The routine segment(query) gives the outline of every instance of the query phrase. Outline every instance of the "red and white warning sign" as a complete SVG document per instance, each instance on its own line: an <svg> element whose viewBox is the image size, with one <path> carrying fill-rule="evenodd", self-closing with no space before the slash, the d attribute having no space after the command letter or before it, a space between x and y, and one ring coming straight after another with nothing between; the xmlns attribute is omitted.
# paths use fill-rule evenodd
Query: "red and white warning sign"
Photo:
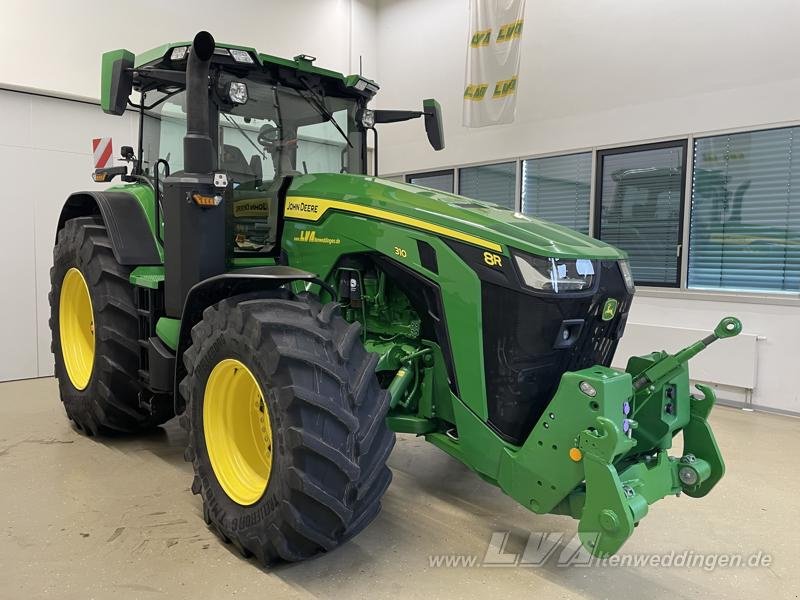
<svg viewBox="0 0 800 600"><path fill-rule="evenodd" d="M112 137L105 137L101 138L96 138L92 140L94 159L94 164L95 168L104 168L111 165L112 153L113 155L112 141Z"/></svg>

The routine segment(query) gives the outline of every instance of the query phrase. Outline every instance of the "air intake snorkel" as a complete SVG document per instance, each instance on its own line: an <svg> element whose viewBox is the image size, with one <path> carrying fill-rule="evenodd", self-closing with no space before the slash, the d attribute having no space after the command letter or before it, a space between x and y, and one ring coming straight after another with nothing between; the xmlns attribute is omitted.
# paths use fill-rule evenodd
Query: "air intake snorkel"
<svg viewBox="0 0 800 600"><path fill-rule="evenodd" d="M201 31L194 38L189 54L186 70L186 103L187 129L184 138L184 168L187 173L210 173L215 169L215 155L210 135L208 81L210 62L215 49L214 37L206 31Z"/></svg>

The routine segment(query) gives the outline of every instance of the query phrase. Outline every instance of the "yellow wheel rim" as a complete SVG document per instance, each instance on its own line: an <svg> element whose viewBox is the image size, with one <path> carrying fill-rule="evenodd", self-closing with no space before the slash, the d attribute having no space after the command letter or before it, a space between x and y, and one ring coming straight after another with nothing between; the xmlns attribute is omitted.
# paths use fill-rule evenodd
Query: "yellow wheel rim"
<svg viewBox="0 0 800 600"><path fill-rule="evenodd" d="M272 463L272 433L268 409L260 386L252 372L240 361L233 359L224 359L214 367L207 381L204 394L203 415L205 441L214 474L226 494L235 502L241 505L252 505L262 497L268 485Z"/></svg>
<svg viewBox="0 0 800 600"><path fill-rule="evenodd" d="M92 374L95 352L95 335L92 302L84 275L74 266L68 270L62 282L59 301L59 325L61 352L68 376L75 389L82 390L87 387Z"/></svg>

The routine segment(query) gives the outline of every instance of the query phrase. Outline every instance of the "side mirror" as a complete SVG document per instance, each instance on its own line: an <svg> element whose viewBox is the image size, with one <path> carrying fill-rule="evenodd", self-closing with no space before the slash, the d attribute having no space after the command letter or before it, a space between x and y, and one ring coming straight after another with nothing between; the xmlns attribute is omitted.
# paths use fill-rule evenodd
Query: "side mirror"
<svg viewBox="0 0 800 600"><path fill-rule="evenodd" d="M127 107L128 99L132 91L133 79L134 53L124 49L105 52L102 57L101 88L101 107L106 114L122 115Z"/></svg>
<svg viewBox="0 0 800 600"><path fill-rule="evenodd" d="M439 151L445 147L443 131L441 107L439 103L434 99L424 99L423 104L424 122L427 135L429 141L434 150Z"/></svg>
<svg viewBox="0 0 800 600"><path fill-rule="evenodd" d="M381 109L372 111L364 110L359 117L366 128L372 129L376 136L377 143L377 132L374 127L375 124L400 122L424 116L424 123L428 139L434 150L438 151L445 148L443 132L441 108L440 104L434 99L424 99L422 111L394 110ZM374 155L374 175L378 175L377 144ZM369 115L372 124L365 122L365 115Z"/></svg>

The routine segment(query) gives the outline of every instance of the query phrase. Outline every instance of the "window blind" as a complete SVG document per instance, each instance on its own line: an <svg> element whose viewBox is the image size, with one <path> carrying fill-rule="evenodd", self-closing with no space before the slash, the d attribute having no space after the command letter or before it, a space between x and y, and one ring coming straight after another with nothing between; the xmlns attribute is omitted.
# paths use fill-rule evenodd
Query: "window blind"
<svg viewBox="0 0 800 600"><path fill-rule="evenodd" d="M522 164L522 212L587 234L589 230L589 220L592 161L591 152L524 160Z"/></svg>
<svg viewBox="0 0 800 600"><path fill-rule="evenodd" d="M800 147L800 128L796 127L707 137L695 140L691 206L688 287L779 292L800 292L800 158L796 155Z"/></svg>
<svg viewBox="0 0 800 600"><path fill-rule="evenodd" d="M491 202L503 207L511 209L515 209L516 173L516 162L510 162L470 167L459 168L459 194L468 197L487 202Z"/></svg>
<svg viewBox="0 0 800 600"><path fill-rule="evenodd" d="M453 193L454 189L454 174L452 170L449 171L442 171L431 173L410 174L406 176L407 182L412 184L431 188L446 192Z"/></svg>

